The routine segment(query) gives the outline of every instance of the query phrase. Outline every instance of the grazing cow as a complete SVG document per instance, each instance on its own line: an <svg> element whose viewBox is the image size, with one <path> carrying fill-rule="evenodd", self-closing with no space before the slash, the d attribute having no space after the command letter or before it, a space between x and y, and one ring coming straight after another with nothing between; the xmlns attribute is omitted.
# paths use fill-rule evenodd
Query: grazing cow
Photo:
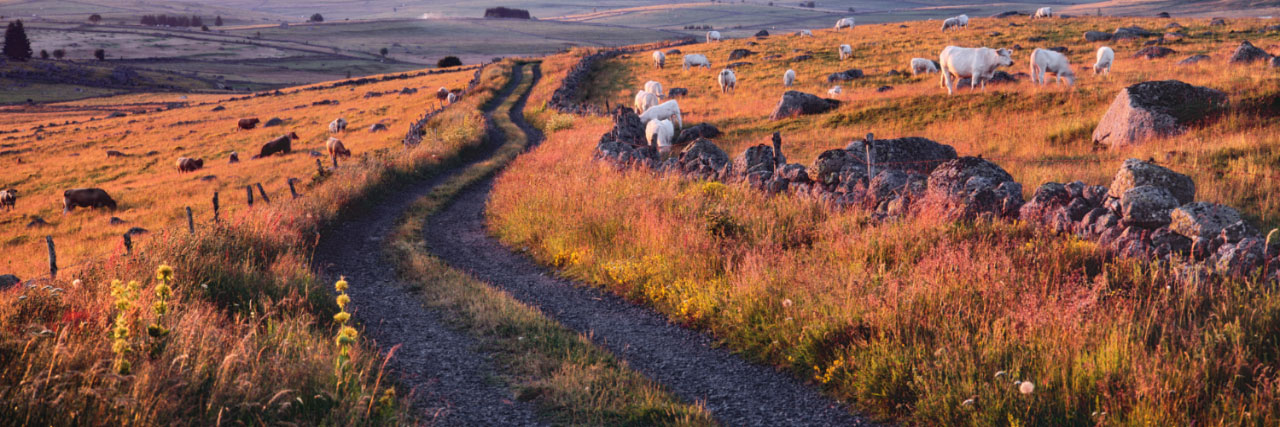
<svg viewBox="0 0 1280 427"><path fill-rule="evenodd" d="M666 97L670 98L688 96L688 88L670 88Z"/></svg>
<svg viewBox="0 0 1280 427"><path fill-rule="evenodd" d="M967 24L969 23L969 18L966 14L962 14L955 17L958 21L961 28L967 28Z"/></svg>
<svg viewBox="0 0 1280 427"><path fill-rule="evenodd" d="M732 92L736 85L736 75L732 70L725 68L719 74L718 81L723 93Z"/></svg>
<svg viewBox="0 0 1280 427"><path fill-rule="evenodd" d="M286 135L283 135L267 143L262 146L259 154L252 157L255 159L267 157L278 153L287 154L291 152L291 141L299 139L296 133L292 132Z"/></svg>
<svg viewBox="0 0 1280 427"><path fill-rule="evenodd" d="M784 86L788 87L792 86L796 78L796 72L792 69L788 69L784 74L783 81L784 79Z"/></svg>
<svg viewBox="0 0 1280 427"><path fill-rule="evenodd" d="M852 49L850 45L846 44L841 44L838 49L840 60L844 60L852 57Z"/></svg>
<svg viewBox="0 0 1280 427"><path fill-rule="evenodd" d="M709 43L714 41L717 42L721 41L722 37L719 31L708 31L706 34L706 42Z"/></svg>
<svg viewBox="0 0 1280 427"><path fill-rule="evenodd" d="M450 92L447 96L447 103L450 105L457 102L459 98L458 94L453 92Z"/></svg>
<svg viewBox="0 0 1280 427"><path fill-rule="evenodd" d="M829 89L827 93L831 96L838 96L842 93L842 89L841 86L837 85Z"/></svg>
<svg viewBox="0 0 1280 427"><path fill-rule="evenodd" d="M683 56L683 69L687 70L691 67L696 67L701 66L710 69L711 63L705 55L701 54L687 54Z"/></svg>
<svg viewBox="0 0 1280 427"><path fill-rule="evenodd" d="M64 215L78 207L95 208L104 207L114 211L118 208L116 201L112 199L106 191L98 188L78 188L64 191Z"/></svg>
<svg viewBox="0 0 1280 427"><path fill-rule="evenodd" d="M229 163L234 164L234 163L238 163L240 160L238 156L238 153L234 151L230 153L229 158Z"/></svg>
<svg viewBox="0 0 1280 427"><path fill-rule="evenodd" d="M644 91L648 92L660 98L664 97L663 87L660 82L654 81L647 81L644 86Z"/></svg>
<svg viewBox="0 0 1280 427"><path fill-rule="evenodd" d="M1032 15L1031 19L1050 18L1052 15L1052 11L1051 7L1042 7L1037 9L1033 15Z"/></svg>
<svg viewBox="0 0 1280 427"><path fill-rule="evenodd" d="M680 110L677 101L671 100L645 110L639 117L642 123L647 123L653 120L674 119L677 126L682 128L683 126Z"/></svg>
<svg viewBox="0 0 1280 427"><path fill-rule="evenodd" d="M953 17L944 19L941 30L945 31L952 28L958 28L960 27L958 18Z"/></svg>
<svg viewBox="0 0 1280 427"><path fill-rule="evenodd" d="M986 81L992 78L996 69L1001 66L1009 66L1013 63L1010 51L1006 49L976 48L966 48L954 46L948 46L940 53L941 81L943 87L947 88L949 95L955 90L952 79L958 80L965 77L970 78L971 89L975 88L980 82L984 91Z"/></svg>
<svg viewBox="0 0 1280 427"><path fill-rule="evenodd" d="M348 123L345 119L340 117L331 122L328 126L330 133L335 133L344 132L348 124Z"/></svg>
<svg viewBox="0 0 1280 427"><path fill-rule="evenodd" d="M351 153L344 145L341 140L331 137L326 141L326 148L330 157L334 158L339 157L350 157Z"/></svg>
<svg viewBox="0 0 1280 427"><path fill-rule="evenodd" d="M925 58L913 58L911 61L911 68L913 76L922 73L934 73L938 72L938 67L936 62Z"/></svg>
<svg viewBox="0 0 1280 427"><path fill-rule="evenodd" d="M855 24L855 19L852 17L840 18L835 25L834 30L838 31L843 28L848 28L852 29Z"/></svg>
<svg viewBox="0 0 1280 427"><path fill-rule="evenodd" d="M441 105L447 100L450 93L449 89L445 87L440 87L436 93L436 97L438 101Z"/></svg>
<svg viewBox="0 0 1280 427"><path fill-rule="evenodd" d="M660 69L664 68L666 56L663 52L659 51L654 51L652 55L655 67Z"/></svg>
<svg viewBox="0 0 1280 427"><path fill-rule="evenodd" d="M638 91L635 97L633 105L636 111L642 112L661 103L658 97L651 93L646 91Z"/></svg>
<svg viewBox="0 0 1280 427"><path fill-rule="evenodd" d="M1094 74L1109 74L1110 69L1114 60L1115 54L1113 49L1106 46L1102 46L1097 50L1096 62L1093 67Z"/></svg>
<svg viewBox="0 0 1280 427"><path fill-rule="evenodd" d="M250 130L255 128L260 121L258 118L244 118L238 120L238 127L243 130Z"/></svg>
<svg viewBox="0 0 1280 427"><path fill-rule="evenodd" d="M812 37L814 36L812 32L812 31L805 29L807 30L801 30L799 33L800 36L805 37Z"/></svg>
<svg viewBox="0 0 1280 427"><path fill-rule="evenodd" d="M11 211L15 208L16 204L16 200L18 196L18 191L15 189L8 189L0 192L0 208L4 208L7 210Z"/></svg>
<svg viewBox="0 0 1280 427"><path fill-rule="evenodd" d="M1070 67L1069 62L1067 57L1061 53L1050 50L1037 48L1033 52L1030 59L1030 70L1031 78L1033 83L1038 83L1042 85L1046 83L1045 78L1045 73L1054 73L1059 84L1065 79L1068 85L1074 84L1075 77L1073 72Z"/></svg>
<svg viewBox="0 0 1280 427"><path fill-rule="evenodd" d="M192 172L203 168L203 159L196 159L184 157L179 157L176 162L176 166L179 172L179 173Z"/></svg>
<svg viewBox="0 0 1280 427"><path fill-rule="evenodd" d="M662 120L655 120L649 121L646 125L645 135L650 144L658 148L660 154L667 154L671 148L674 135L674 126L670 120L664 119Z"/></svg>

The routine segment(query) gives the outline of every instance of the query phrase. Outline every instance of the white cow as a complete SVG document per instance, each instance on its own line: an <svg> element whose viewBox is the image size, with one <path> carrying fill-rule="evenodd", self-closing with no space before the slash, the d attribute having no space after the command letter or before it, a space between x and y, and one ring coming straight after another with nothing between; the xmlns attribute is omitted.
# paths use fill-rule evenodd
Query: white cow
<svg viewBox="0 0 1280 427"><path fill-rule="evenodd" d="M456 93L450 92L447 96L446 100L448 104L452 104L458 101L458 97Z"/></svg>
<svg viewBox="0 0 1280 427"><path fill-rule="evenodd" d="M796 72L792 69L788 69L784 74L783 81L784 79L784 86L788 87L792 86L796 78Z"/></svg>
<svg viewBox="0 0 1280 427"><path fill-rule="evenodd" d="M708 58L702 54L687 54L683 56L683 67L686 71L691 67L696 67L701 66L710 69L711 64Z"/></svg>
<svg viewBox="0 0 1280 427"><path fill-rule="evenodd" d="M1037 9L1031 18L1034 19L1044 18L1048 18L1052 16L1052 11L1051 7L1042 7Z"/></svg>
<svg viewBox="0 0 1280 427"><path fill-rule="evenodd" d="M840 60L844 60L852 57L852 49L850 45L846 44L841 44L838 49Z"/></svg>
<svg viewBox="0 0 1280 427"><path fill-rule="evenodd" d="M1114 61L1115 53L1113 49L1104 45L1098 49L1096 58L1097 58L1096 62L1093 67L1094 73L1099 75L1099 73L1108 75L1113 62Z"/></svg>
<svg viewBox="0 0 1280 427"><path fill-rule="evenodd" d="M647 123L645 133L647 141L652 145L656 145L660 153L665 154L670 151L674 134L674 127L671 121L667 119L661 120L652 120Z"/></svg>
<svg viewBox="0 0 1280 427"><path fill-rule="evenodd" d="M945 19L943 23L942 30L944 31L950 28L967 28L969 18L966 14L962 14L958 16Z"/></svg>
<svg viewBox="0 0 1280 427"><path fill-rule="evenodd" d="M655 67L661 69L665 67L665 61L666 57L664 53L660 51L654 51L652 55Z"/></svg>
<svg viewBox="0 0 1280 427"><path fill-rule="evenodd" d="M845 18L840 18L835 25L834 30L838 31L839 30L846 27L851 29L855 26L855 21L853 17L847 17Z"/></svg>
<svg viewBox="0 0 1280 427"><path fill-rule="evenodd" d="M965 14L961 14L961 15L954 17L958 20L960 27L967 28L967 24L969 23L969 17Z"/></svg>
<svg viewBox="0 0 1280 427"><path fill-rule="evenodd" d="M805 29L807 30L801 30L799 33L800 36L805 37L812 37L814 36L812 32L812 31Z"/></svg>
<svg viewBox="0 0 1280 427"><path fill-rule="evenodd" d="M732 92L736 85L736 74L731 70L726 68L719 72L718 81L723 93Z"/></svg>
<svg viewBox="0 0 1280 427"><path fill-rule="evenodd" d="M1046 73L1054 73L1059 84L1065 79L1068 85L1074 84L1075 77L1073 71L1071 70L1068 58L1060 52L1045 49L1037 48L1032 53L1030 60L1030 72L1033 83L1038 83L1042 85L1046 83L1045 76Z"/></svg>
<svg viewBox="0 0 1280 427"><path fill-rule="evenodd" d="M659 98L663 98L665 95L661 83L652 80L645 83L644 87L644 91L648 92L654 95Z"/></svg>
<svg viewBox="0 0 1280 427"><path fill-rule="evenodd" d="M636 112L642 112L661 103L658 97L651 93L646 91L638 91L634 98L634 107Z"/></svg>
<svg viewBox="0 0 1280 427"><path fill-rule="evenodd" d="M957 81L963 77L971 78L971 89L975 88L980 82L984 91L986 81L992 78L997 67L1012 65L1011 53L1008 49L974 48L966 48L954 46L948 46L940 53L941 81L943 87L947 88L948 94L952 94L955 88L952 81L953 77Z"/></svg>
<svg viewBox="0 0 1280 427"><path fill-rule="evenodd" d="M679 128L683 127L681 115L677 101L671 100L652 107L644 111L639 117L643 124L653 120L674 119L676 124Z"/></svg>
<svg viewBox="0 0 1280 427"><path fill-rule="evenodd" d="M913 76L921 73L935 73L939 71L934 61L924 58L913 58L910 63Z"/></svg>
<svg viewBox="0 0 1280 427"><path fill-rule="evenodd" d="M706 34L706 42L711 43L709 42L717 41L715 42L721 41L722 37L718 31L708 31Z"/></svg>
<svg viewBox="0 0 1280 427"><path fill-rule="evenodd" d="M838 96L842 93L842 89L841 86L837 85L829 89L827 93L831 96Z"/></svg>

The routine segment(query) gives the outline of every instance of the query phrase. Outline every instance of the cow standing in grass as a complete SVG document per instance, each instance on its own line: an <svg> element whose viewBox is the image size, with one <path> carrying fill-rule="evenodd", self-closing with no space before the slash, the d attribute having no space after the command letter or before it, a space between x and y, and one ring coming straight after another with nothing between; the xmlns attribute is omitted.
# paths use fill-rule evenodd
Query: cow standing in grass
<svg viewBox="0 0 1280 427"><path fill-rule="evenodd" d="M11 211L15 208L18 195L18 191L15 189L9 189L0 191L0 208L4 208L6 210Z"/></svg>
<svg viewBox="0 0 1280 427"><path fill-rule="evenodd" d="M955 88L953 80L957 83L960 78L970 77L971 89L976 88L980 83L984 91L986 81L991 79L997 67L1013 65L1010 51L1006 49L976 48L966 48L954 46L948 46L940 53L941 77L942 86L948 90L948 95L953 94Z"/></svg>
<svg viewBox="0 0 1280 427"><path fill-rule="evenodd" d="M98 188L77 188L64 191L64 215L78 207L96 208L101 207L109 209L113 211L117 209L117 202L105 191Z"/></svg>

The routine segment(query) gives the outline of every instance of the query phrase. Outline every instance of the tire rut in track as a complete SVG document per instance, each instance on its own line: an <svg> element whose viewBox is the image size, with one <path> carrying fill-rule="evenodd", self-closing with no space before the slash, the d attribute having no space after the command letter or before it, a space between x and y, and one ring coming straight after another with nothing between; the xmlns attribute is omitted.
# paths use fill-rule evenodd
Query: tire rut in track
<svg viewBox="0 0 1280 427"><path fill-rule="evenodd" d="M432 178L399 188L378 200L370 201L366 210L342 219L323 233L315 252L313 265L323 278L336 280L338 275L345 275L351 283L348 292L352 299L353 317L382 352L400 346L388 364L399 384L413 389L413 412L428 422L440 425L490 425L519 426L544 424L535 416L532 404L518 401L498 377L495 366L486 354L476 349L477 341L465 333L449 327L439 313L424 306L419 296L398 279L394 261L386 257L383 242L394 229L396 221L413 202L466 168L491 156L500 144L496 138L486 138L485 145L466 157L466 161ZM523 66L518 65L512 68L512 79L490 104L485 113L489 118L506 98L511 97L523 78ZM492 135L495 128L491 125L487 131Z"/></svg>
<svg viewBox="0 0 1280 427"><path fill-rule="evenodd" d="M750 363L722 348L714 348L712 339L705 334L671 324L661 315L600 290L558 278L531 260L511 251L489 236L485 228L484 211L493 180L489 177L464 190L446 207L430 219L424 231L430 252L450 265L511 294L518 300L540 309L550 317L568 327L588 335L595 342L626 361L632 368L658 382L686 400L703 402L718 422L728 425L862 425L868 421L850 414L845 407L792 377L766 366ZM525 122L522 111L525 101L522 97L511 111L511 119L526 132L529 147L541 142L542 134Z"/></svg>

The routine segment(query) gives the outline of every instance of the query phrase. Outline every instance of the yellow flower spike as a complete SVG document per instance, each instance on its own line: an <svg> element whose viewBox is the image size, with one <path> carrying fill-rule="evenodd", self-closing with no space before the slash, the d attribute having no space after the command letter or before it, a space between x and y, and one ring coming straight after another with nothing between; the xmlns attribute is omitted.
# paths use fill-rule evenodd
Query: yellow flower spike
<svg viewBox="0 0 1280 427"><path fill-rule="evenodd" d="M338 313L333 316L334 321L341 324L345 324L350 318L350 314L344 311Z"/></svg>
<svg viewBox="0 0 1280 427"><path fill-rule="evenodd" d="M173 274L173 268L167 265L160 265L157 269L157 279L167 281L171 279Z"/></svg>
<svg viewBox="0 0 1280 427"><path fill-rule="evenodd" d="M358 333L356 329L352 327L348 326L344 326L341 330L340 335L347 336L353 339L357 337Z"/></svg>
<svg viewBox="0 0 1280 427"><path fill-rule="evenodd" d="M348 289L349 285L347 281L345 280L345 276L340 276L340 278L335 284L335 289L339 292L344 292Z"/></svg>
<svg viewBox="0 0 1280 427"><path fill-rule="evenodd" d="M350 302L350 298L346 294L342 294L337 297L336 302L340 308L345 309L346 305Z"/></svg>

